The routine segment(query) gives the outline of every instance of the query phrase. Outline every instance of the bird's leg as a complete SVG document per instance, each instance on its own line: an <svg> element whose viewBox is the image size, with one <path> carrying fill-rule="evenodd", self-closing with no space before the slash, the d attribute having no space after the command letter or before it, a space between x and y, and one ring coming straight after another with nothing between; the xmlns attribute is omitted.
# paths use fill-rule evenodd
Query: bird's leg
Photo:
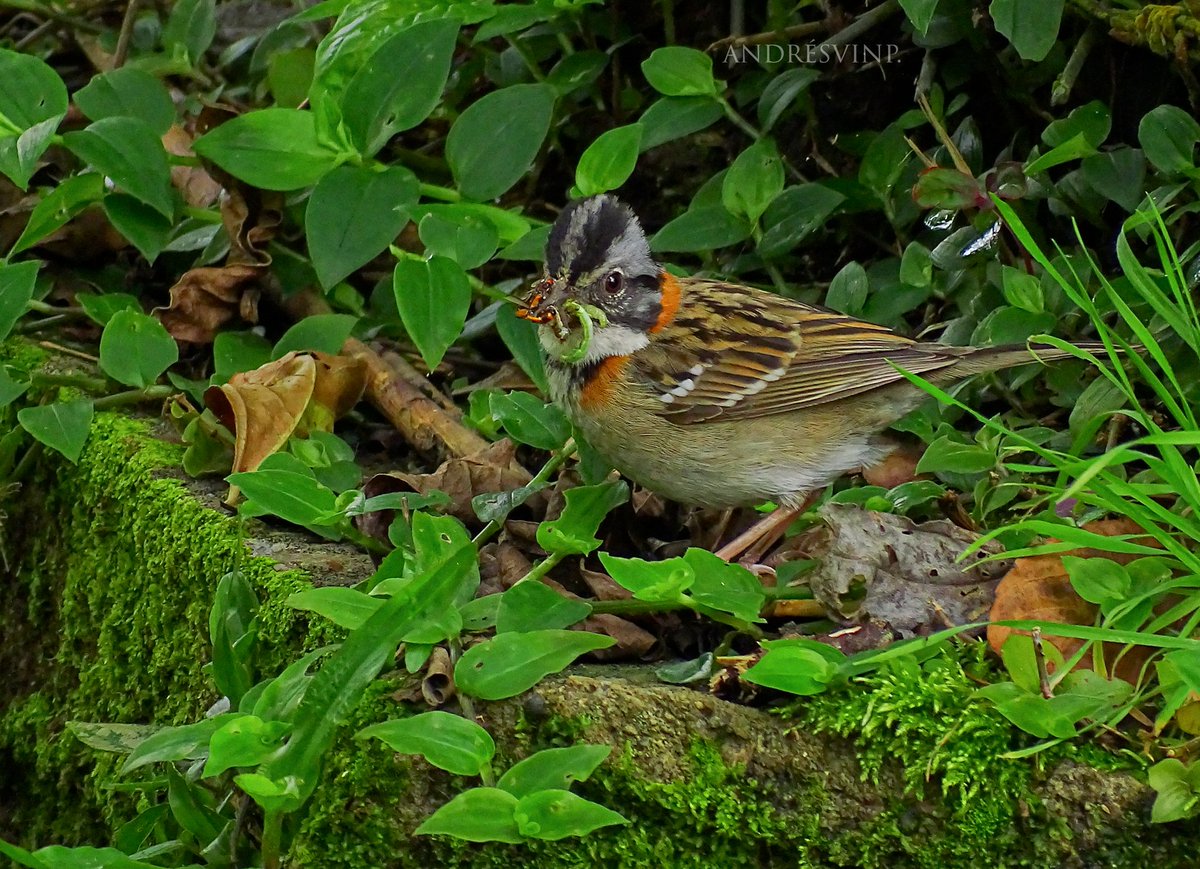
<svg viewBox="0 0 1200 869"><path fill-rule="evenodd" d="M777 542L788 526L804 509L803 505L799 507L785 507L781 506L716 551L716 555L724 561L745 560L757 561L765 551ZM744 552L746 558L738 559Z"/></svg>

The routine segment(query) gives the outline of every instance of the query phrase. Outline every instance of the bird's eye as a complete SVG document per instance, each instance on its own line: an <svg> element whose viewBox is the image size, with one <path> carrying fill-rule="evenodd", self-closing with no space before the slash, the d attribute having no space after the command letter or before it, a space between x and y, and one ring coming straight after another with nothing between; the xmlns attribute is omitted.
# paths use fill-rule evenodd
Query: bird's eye
<svg viewBox="0 0 1200 869"><path fill-rule="evenodd" d="M606 291L611 294L617 294L623 289L624 283L624 276L619 272L614 271L608 274L604 280L604 286Z"/></svg>

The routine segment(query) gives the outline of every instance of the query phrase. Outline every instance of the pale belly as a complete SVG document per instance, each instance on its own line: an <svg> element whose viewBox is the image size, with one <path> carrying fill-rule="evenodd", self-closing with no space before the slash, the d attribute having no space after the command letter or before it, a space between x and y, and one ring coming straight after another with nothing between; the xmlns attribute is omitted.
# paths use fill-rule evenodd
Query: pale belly
<svg viewBox="0 0 1200 869"><path fill-rule="evenodd" d="M552 383L552 393L590 445L629 479L663 496L687 504L710 507L735 507L770 501L798 507L810 492L826 485L845 472L880 462L891 450L891 445L875 436L851 435L841 431L810 431L811 415L785 414L767 419L677 425L638 406L615 407L601 415L580 413Z"/></svg>

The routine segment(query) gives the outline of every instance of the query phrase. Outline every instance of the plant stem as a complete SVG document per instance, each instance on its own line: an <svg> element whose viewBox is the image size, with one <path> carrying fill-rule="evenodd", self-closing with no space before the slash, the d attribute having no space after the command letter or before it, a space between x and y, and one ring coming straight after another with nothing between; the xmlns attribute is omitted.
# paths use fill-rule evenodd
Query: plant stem
<svg viewBox="0 0 1200 869"><path fill-rule="evenodd" d="M458 191L451 188L431 184L423 182L419 184L420 195L430 199L434 199L446 202L457 202L461 201L461 195Z"/></svg>
<svg viewBox="0 0 1200 869"><path fill-rule="evenodd" d="M102 410L139 403L164 400L177 392L173 386L162 385L130 390L100 397L93 401L94 410Z"/></svg>
<svg viewBox="0 0 1200 869"><path fill-rule="evenodd" d="M40 372L33 372L31 376L31 384L38 387L61 387L74 388L94 392L103 392L109 388L109 383L106 379L79 374L56 374Z"/></svg>
<svg viewBox="0 0 1200 869"><path fill-rule="evenodd" d="M529 581L538 581L565 558L566 553L558 552L553 552L544 559L533 567L523 576L514 583L515 585Z"/></svg>
<svg viewBox="0 0 1200 869"><path fill-rule="evenodd" d="M544 487L552 474L560 468L570 456L576 452L577 447L573 439L569 439L562 448L554 454L550 458L527 485L532 491L536 491ZM504 517L492 520L473 538L473 543L478 549L500 530L504 521Z"/></svg>
<svg viewBox="0 0 1200 869"><path fill-rule="evenodd" d="M282 812L269 810L264 812L264 822L261 847L264 869L279 869L281 856L280 851L282 835Z"/></svg>
<svg viewBox="0 0 1200 869"><path fill-rule="evenodd" d="M504 38L512 48L521 58L535 80L543 83L546 79L545 75L538 65L536 59L531 52L528 46L522 43L519 38L509 35Z"/></svg>

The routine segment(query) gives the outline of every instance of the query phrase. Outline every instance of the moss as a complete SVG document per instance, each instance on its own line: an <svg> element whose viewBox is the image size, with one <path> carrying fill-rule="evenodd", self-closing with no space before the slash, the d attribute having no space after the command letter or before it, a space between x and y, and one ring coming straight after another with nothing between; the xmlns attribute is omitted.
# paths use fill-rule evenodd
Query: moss
<svg viewBox="0 0 1200 869"><path fill-rule="evenodd" d="M95 839L101 829L118 819L92 753L63 730L67 720L176 723L193 719L217 698L202 669L208 658L207 621L216 581L237 565L245 572L264 602L261 661L266 669L284 665L303 633L304 619L282 604L288 592L308 585L299 571L279 571L269 559L246 557L234 519L207 508L162 469L178 466L182 448L153 437L151 423L100 413L77 466L49 457L11 512L9 560L11 567L2 614L8 637L0 652L0 671L19 675L0 687L0 762L8 768L2 793L22 799L0 799L13 808L0 813L0 827L28 844Z"/></svg>

